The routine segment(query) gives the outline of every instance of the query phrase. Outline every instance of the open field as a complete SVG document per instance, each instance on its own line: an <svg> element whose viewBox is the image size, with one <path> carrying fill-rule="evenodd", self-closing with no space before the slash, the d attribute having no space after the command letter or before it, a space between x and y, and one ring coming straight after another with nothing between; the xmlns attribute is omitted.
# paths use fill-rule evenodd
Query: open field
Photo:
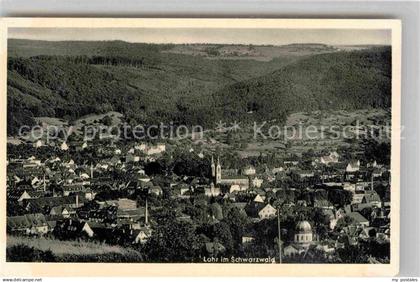
<svg viewBox="0 0 420 282"><path fill-rule="evenodd" d="M206 44L187 44L183 45L176 45L169 49L161 52L168 53L188 55L205 57L211 59L250 59L258 61L269 61L275 58L287 56L303 56L326 53L337 51L336 47L319 44L293 44L281 46L263 46L241 45L228 45Z"/></svg>
<svg viewBox="0 0 420 282"><path fill-rule="evenodd" d="M118 258L122 261L142 261L142 255L136 250L129 248L124 248L120 246L114 246L102 243L79 240L71 241L62 241L54 239L39 237L41 238L30 237L9 236L7 238L7 248L9 249L14 246L23 245L33 248L37 250L46 251L50 250L56 256L58 261L68 261L69 259L73 261L106 261L108 257Z"/></svg>
<svg viewBox="0 0 420 282"><path fill-rule="evenodd" d="M259 156L261 154L265 155L274 153L279 155L290 154L295 154L299 155L310 148L317 152L324 150L329 150L333 148L346 147L350 146L348 138L357 134L357 127L360 131L360 135L364 133L363 129L370 131L370 128L382 127L385 128L390 125L391 117L389 111L382 109L362 109L364 110L344 111L346 110L328 111L298 112L290 114L284 124L275 121L267 122L263 127L261 122L257 123L257 128L261 127L262 135L258 131L254 140L254 128L252 124L240 124L241 128L236 131L228 129L222 132L215 130L209 130L204 133L204 140L199 140L205 149L215 150L217 147L230 148L236 150L242 158ZM274 125L278 127L279 131L277 129L272 131L272 135L269 134L269 128ZM388 141L385 136L381 136L382 141ZM266 140L261 136L266 135ZM383 134L387 133L384 129ZM317 130L313 132L312 128ZM211 134L212 138L208 138ZM339 138L335 137L339 134Z"/></svg>

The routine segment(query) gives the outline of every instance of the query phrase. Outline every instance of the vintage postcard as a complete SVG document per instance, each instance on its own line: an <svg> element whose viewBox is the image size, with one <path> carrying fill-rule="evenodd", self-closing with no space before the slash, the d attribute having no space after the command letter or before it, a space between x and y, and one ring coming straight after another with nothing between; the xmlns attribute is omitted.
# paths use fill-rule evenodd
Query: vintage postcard
<svg viewBox="0 0 420 282"><path fill-rule="evenodd" d="M57 276L218 275L270 276L277 275L339 275L343 276L396 275L399 267L399 232L401 29L400 20L252 19L93 19L70 18L3 18L1 22L1 168L1 270L3 275Z"/></svg>

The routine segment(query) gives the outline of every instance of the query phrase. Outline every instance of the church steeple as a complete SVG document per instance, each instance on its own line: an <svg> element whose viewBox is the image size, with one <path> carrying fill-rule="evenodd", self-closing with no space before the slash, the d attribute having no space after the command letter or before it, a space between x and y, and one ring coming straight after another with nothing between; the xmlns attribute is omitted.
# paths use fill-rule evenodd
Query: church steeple
<svg viewBox="0 0 420 282"><path fill-rule="evenodd" d="M222 173L219 157L218 155L216 170L216 183L217 185L220 181L221 179L221 175Z"/></svg>
<svg viewBox="0 0 420 282"><path fill-rule="evenodd" d="M90 178L93 179L93 172L94 168L92 163L91 162L90 169Z"/></svg>
<svg viewBox="0 0 420 282"><path fill-rule="evenodd" d="M145 226L148 226L149 225L149 221L148 216L149 218L148 209L148 201L146 197L145 208Z"/></svg>
<svg viewBox="0 0 420 282"><path fill-rule="evenodd" d="M217 163L215 164L213 156L211 158L211 175L213 179L214 185L216 185L220 182L221 176L221 167L219 157L217 157Z"/></svg>
<svg viewBox="0 0 420 282"><path fill-rule="evenodd" d="M214 179L216 176L216 170L214 162L214 159L212 155L211 160L211 175Z"/></svg>

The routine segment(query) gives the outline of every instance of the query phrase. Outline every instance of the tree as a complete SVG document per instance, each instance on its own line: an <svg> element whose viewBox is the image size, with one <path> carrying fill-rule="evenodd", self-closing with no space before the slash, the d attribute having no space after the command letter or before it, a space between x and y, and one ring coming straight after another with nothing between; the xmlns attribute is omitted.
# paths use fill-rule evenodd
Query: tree
<svg viewBox="0 0 420 282"><path fill-rule="evenodd" d="M213 234L214 238L217 238L220 243L226 248L227 254L228 254L233 251L234 242L233 239L229 226L224 222L219 222L213 226Z"/></svg>
<svg viewBox="0 0 420 282"><path fill-rule="evenodd" d="M346 190L340 189L332 189L328 190L328 200L334 205L340 207L342 207L351 203L352 199L353 196L351 192Z"/></svg>
<svg viewBox="0 0 420 282"><path fill-rule="evenodd" d="M343 263L366 263L368 259L366 255L359 247L347 244L346 244L344 248L341 248L337 250L338 255L340 259Z"/></svg>
<svg viewBox="0 0 420 282"><path fill-rule="evenodd" d="M112 124L112 117L111 117L107 115L106 116L102 118L101 122L106 126L111 126Z"/></svg>
<svg viewBox="0 0 420 282"><path fill-rule="evenodd" d="M372 220L372 215L373 209L370 207L365 207L367 208L363 208L360 212L361 215L370 221Z"/></svg>
<svg viewBox="0 0 420 282"><path fill-rule="evenodd" d="M273 219L266 219L259 222L255 225L256 237L256 243L265 245L270 246L274 246L274 240L278 235L278 233L277 218Z"/></svg>
<svg viewBox="0 0 420 282"><path fill-rule="evenodd" d="M161 218L159 222L163 222L163 224L159 225L153 230L152 235L146 244L144 250L149 261L158 262L193 262L197 260L201 254L204 244L201 237L196 234L194 227L191 223L175 221L173 217L168 217L164 218Z"/></svg>
<svg viewBox="0 0 420 282"><path fill-rule="evenodd" d="M52 250L43 251L23 244L19 244L8 248L6 253L7 261L12 262L53 262L57 261L56 256L50 251Z"/></svg>
<svg viewBox="0 0 420 282"><path fill-rule="evenodd" d="M235 243L235 247L239 245L241 242L243 233L246 226L249 222L249 220L247 216L238 209L236 207L232 207L228 209L227 210L226 214L223 220L230 228L231 233Z"/></svg>
<svg viewBox="0 0 420 282"><path fill-rule="evenodd" d="M210 207L212 214L217 220L222 220L223 218L223 212L221 207L218 203L214 202L216 203L212 203Z"/></svg>
<svg viewBox="0 0 420 282"><path fill-rule="evenodd" d="M335 228L339 230L342 229L342 228L356 223L356 222L353 218L348 216L343 216L345 217L342 217L338 220Z"/></svg>

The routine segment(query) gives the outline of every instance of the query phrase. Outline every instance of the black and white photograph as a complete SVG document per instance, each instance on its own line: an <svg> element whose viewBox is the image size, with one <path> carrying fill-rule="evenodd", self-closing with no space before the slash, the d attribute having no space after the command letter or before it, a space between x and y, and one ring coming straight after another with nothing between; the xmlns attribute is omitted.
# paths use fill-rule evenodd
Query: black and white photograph
<svg viewBox="0 0 420 282"><path fill-rule="evenodd" d="M393 240L400 238L391 217L398 212L398 170L391 161L394 142L399 142L393 123L400 92L395 93L393 63L395 34L389 26L370 28L352 27L325 28L318 25L271 27L230 25L204 26L189 26L65 27L8 27L7 34L7 129L6 221L6 262L98 263L291 264L389 264L398 254L392 251Z"/></svg>

